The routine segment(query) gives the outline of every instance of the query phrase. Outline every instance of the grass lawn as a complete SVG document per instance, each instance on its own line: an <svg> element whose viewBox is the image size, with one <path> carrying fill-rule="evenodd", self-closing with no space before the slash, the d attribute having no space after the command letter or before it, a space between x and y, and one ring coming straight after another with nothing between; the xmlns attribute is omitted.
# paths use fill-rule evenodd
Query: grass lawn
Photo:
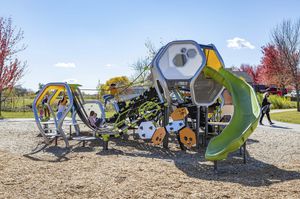
<svg viewBox="0 0 300 199"><path fill-rule="evenodd" d="M283 122L291 123L300 124L300 112L294 111L285 111L287 112L283 112L273 113L271 115L271 119L272 119Z"/></svg>
<svg viewBox="0 0 300 199"><path fill-rule="evenodd" d="M1 114L2 112L2 118L33 118L33 112L3 112L2 110Z"/></svg>

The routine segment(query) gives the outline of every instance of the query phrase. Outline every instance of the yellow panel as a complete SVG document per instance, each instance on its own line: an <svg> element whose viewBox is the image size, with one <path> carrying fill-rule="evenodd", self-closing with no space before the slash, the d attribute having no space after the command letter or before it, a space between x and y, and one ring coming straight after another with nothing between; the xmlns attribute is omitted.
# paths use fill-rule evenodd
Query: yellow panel
<svg viewBox="0 0 300 199"><path fill-rule="evenodd" d="M62 91L66 91L65 90L64 86L63 88L59 88L56 92L54 96L52 97L50 101L50 105L52 105L58 96Z"/></svg>
<svg viewBox="0 0 300 199"><path fill-rule="evenodd" d="M64 86L60 85L51 85L49 86L43 90L43 92L37 100L36 106L37 106L41 103L45 96L46 95L50 92L48 91L55 90L64 90L65 88ZM50 103L51 105L51 102Z"/></svg>
<svg viewBox="0 0 300 199"><path fill-rule="evenodd" d="M219 59L215 51L210 49L204 49L204 51L207 61L206 66L210 67L218 71L221 67L222 69L222 63Z"/></svg>

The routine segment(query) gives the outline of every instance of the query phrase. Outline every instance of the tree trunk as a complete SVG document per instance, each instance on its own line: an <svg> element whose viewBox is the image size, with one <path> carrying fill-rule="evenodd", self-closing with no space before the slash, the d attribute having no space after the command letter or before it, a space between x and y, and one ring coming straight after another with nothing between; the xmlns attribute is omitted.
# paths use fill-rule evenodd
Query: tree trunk
<svg viewBox="0 0 300 199"><path fill-rule="evenodd" d="M299 99L300 95L299 97L299 85L297 82L295 86L296 92L297 106L297 111L300 112Z"/></svg>
<svg viewBox="0 0 300 199"><path fill-rule="evenodd" d="M2 112L1 114L2 110L2 92L0 92L0 117L2 117Z"/></svg>

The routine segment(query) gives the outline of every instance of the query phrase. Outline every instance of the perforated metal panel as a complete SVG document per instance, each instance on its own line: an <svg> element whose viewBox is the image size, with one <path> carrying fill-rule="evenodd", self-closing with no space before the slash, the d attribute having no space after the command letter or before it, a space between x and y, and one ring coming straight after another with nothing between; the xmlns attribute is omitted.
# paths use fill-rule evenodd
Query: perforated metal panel
<svg viewBox="0 0 300 199"><path fill-rule="evenodd" d="M202 71L199 76L196 79L193 87L195 98L195 103L198 104L209 105L213 103L220 94L223 89L223 86L212 79L208 78L205 77Z"/></svg>
<svg viewBox="0 0 300 199"><path fill-rule="evenodd" d="M199 106L209 106L217 99L224 87L211 79L205 78L202 72L203 68L208 64L216 70L224 66L222 59L214 45L201 45L194 41L190 40L185 40L181 41L174 41L169 43L160 50L152 63L152 70L154 81L159 80L164 91L164 96L168 103L172 102L170 96L172 90L181 82L186 83L190 88L193 103Z"/></svg>
<svg viewBox="0 0 300 199"><path fill-rule="evenodd" d="M163 76L167 80L189 80L203 67L203 63L205 59L202 51L197 43L193 41L175 41L171 42L167 45L163 49L156 61L157 62L157 66L160 70Z"/></svg>

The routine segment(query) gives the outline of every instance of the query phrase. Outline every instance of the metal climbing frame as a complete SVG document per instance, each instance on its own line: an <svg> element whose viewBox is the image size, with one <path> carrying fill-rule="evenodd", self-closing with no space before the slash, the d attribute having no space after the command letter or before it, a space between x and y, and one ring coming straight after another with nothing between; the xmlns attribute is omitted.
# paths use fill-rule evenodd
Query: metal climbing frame
<svg viewBox="0 0 300 199"><path fill-rule="evenodd" d="M63 138L67 148L68 146L69 148L69 143L67 137L62 128L63 122L68 113L72 108L73 104L73 96L70 88L68 84L59 82L54 82L56 83L49 83L44 86L40 91L34 100L33 105L32 107L36 123L40 132L44 139L47 144L49 143L51 139L59 137ZM46 124L52 122L55 126L55 132L45 132L49 130L48 129L44 129L43 126L43 121L39 118L38 107L42 102L45 96L50 94L47 101L45 104L48 108L52 116L54 122L50 121L44 122ZM67 95L69 100L69 104L67 108L59 120L57 117L51 105L53 105L54 102L61 92L65 92Z"/></svg>

